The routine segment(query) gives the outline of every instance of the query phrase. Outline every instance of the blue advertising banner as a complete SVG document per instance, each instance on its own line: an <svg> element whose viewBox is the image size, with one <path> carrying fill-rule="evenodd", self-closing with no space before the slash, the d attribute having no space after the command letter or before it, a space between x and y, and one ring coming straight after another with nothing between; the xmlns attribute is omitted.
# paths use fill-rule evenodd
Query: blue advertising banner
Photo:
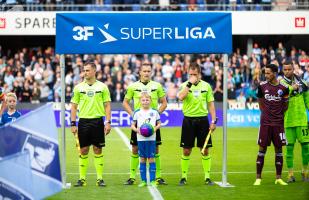
<svg viewBox="0 0 309 200"><path fill-rule="evenodd" d="M255 110L245 109L243 110L228 110L227 115L227 122L228 127L259 127L260 121L260 110ZM183 114L181 110L166 110L161 114L161 118L162 126L170 127L174 127L181 126L183 118ZM113 110L111 114L111 119L112 123L111 123L113 127L125 127L130 126L132 120L125 110ZM222 126L223 120L223 111L217 108L216 113L218 120L217 126ZM55 109L54 114L55 118L57 127L61 127L60 111ZM70 110L65 110L65 125L68 126L70 125ZM25 113L29 112L29 110L21 110L21 113ZM12 137L15 134L11 134ZM0 155L1 157L1 150Z"/></svg>
<svg viewBox="0 0 309 200"><path fill-rule="evenodd" d="M227 115L227 122L228 127L259 127L260 123L260 110L251 110L245 109L247 110L228 110Z"/></svg>
<svg viewBox="0 0 309 200"><path fill-rule="evenodd" d="M161 120L162 126L172 127L181 126L183 118L183 114L181 110L165 110L161 115ZM127 127L131 125L131 121L132 119L128 113L126 111L122 110L113 110L111 113L111 125L114 127ZM223 111L218 109L217 111L216 109L216 114L218 117L218 121L217 125L222 127L222 123L223 121L222 117ZM61 127L61 123L60 112L61 111L55 111L55 116L57 127ZM69 126L70 124L70 111L66 109L65 114L65 126Z"/></svg>
<svg viewBox="0 0 309 200"><path fill-rule="evenodd" d="M199 12L146 12L130 13L122 12L114 13L56 13L56 53L61 54L86 53L99 53L103 54L124 53L231 53L232 49L232 36L231 13Z"/></svg>

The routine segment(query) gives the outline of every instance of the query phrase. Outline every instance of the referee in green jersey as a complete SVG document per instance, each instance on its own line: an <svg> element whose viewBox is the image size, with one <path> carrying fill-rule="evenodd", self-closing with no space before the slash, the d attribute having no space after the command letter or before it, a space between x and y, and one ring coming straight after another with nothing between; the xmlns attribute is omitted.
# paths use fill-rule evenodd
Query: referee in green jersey
<svg viewBox="0 0 309 200"><path fill-rule="evenodd" d="M288 108L285 113L284 118L284 125L286 136L287 141L286 152L286 161L288 169L288 178L287 182L292 183L296 181L293 168L294 166L293 157L294 159L294 146L297 139L301 146L302 166L302 170L301 174L303 181L309 181L308 174L309 148L309 138L307 116L307 110L309 107L309 92L307 84L302 80L294 74L294 69L292 61L287 61L283 63L283 70L284 76L282 80L281 78L281 83L289 87L290 92Z"/></svg>
<svg viewBox="0 0 309 200"><path fill-rule="evenodd" d="M202 150L205 140L209 132L209 130L214 131L216 127L217 120L215 110L213 92L211 86L206 82L201 79L201 70L200 66L196 63L192 63L188 68L189 80L185 82L181 85L180 90L178 97L183 103L183 107L182 109L184 116L182 124L182 129L180 147L184 148L183 149L183 154L181 160L182 177L179 183L181 186L186 184L187 180L187 175L189 167L189 162L190 156L192 149L195 145L195 138L197 138L197 146ZM209 147L212 147L212 142L210 138L208 143L202 156L202 163L205 175L205 184L210 185L215 184L211 181L210 177L211 157L209 153ZM210 125L208 119L208 113L210 113L212 120Z"/></svg>
<svg viewBox="0 0 309 200"><path fill-rule="evenodd" d="M134 104L134 110L141 108L141 103L140 101L141 93L146 92L150 95L152 100L151 103L151 108L157 109L160 114L165 110L167 106L167 102L165 92L161 84L157 82L151 80L151 76L152 70L151 64L146 62L142 64L140 71L140 80L135 82L128 86L123 102L123 106L130 116L133 116L134 111L130 108L130 101L133 100ZM139 161L138 152L137 139L136 132L132 131L131 136L130 144L132 145L132 153L130 161L130 178L123 184L128 185L132 185L135 183L136 171L138 167ZM159 150L159 145L161 145L161 140L160 129L158 129L156 133L156 153L155 157L156 169L156 180L157 184L162 185L167 184L161 176L161 164ZM162 104L160 106L158 109L158 102Z"/></svg>
<svg viewBox="0 0 309 200"><path fill-rule="evenodd" d="M105 186L102 176L103 174L103 165L104 163L102 149L105 145L105 135L109 134L111 127L111 104L110 93L107 86L103 83L97 80L96 79L96 67L94 63L86 63L83 68L84 76L84 81L75 86L73 92L73 96L71 100L71 132L78 138L80 146L79 167L80 178L75 185L77 187L82 186L86 186L86 175L89 161L88 156L90 145L93 145L95 167L97 174L97 186ZM78 115L79 117L78 128L76 125L76 118L77 110L79 111ZM103 116L105 116L105 121L103 124Z"/></svg>

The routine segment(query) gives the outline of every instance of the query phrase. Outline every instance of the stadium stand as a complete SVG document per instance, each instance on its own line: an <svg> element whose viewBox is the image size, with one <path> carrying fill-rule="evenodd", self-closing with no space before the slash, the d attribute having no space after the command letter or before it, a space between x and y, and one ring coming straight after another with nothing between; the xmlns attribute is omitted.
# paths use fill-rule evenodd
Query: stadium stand
<svg viewBox="0 0 309 200"><path fill-rule="evenodd" d="M177 102L176 92L181 83L187 80L187 68L190 62L198 62L202 68L203 79L210 83L214 90L215 96L217 101L222 101L222 87L223 69L222 56L213 54L209 55L197 55L181 54L171 55L167 54L163 55L136 55L132 54L130 55L66 55L66 100L69 101L72 93L73 86L82 81L83 76L82 67L84 62L93 61L97 64L97 78L107 84L112 94L112 101L120 101L128 85L138 79L138 70L144 60L150 61L153 65L153 79L162 83L167 92L167 95L170 102ZM60 101L60 76L59 55L55 55L53 47L42 48L41 46L36 48L26 48L18 49L15 53L1 50L0 63L0 86L4 88L5 92L12 91L16 93L20 102L30 102L34 103L50 101ZM278 64L281 71L281 64L284 60L289 59L293 61L296 69L295 73L309 81L309 58L308 53L303 50L294 48L288 51L280 41L275 48L270 47L264 48L255 43L250 54L241 54L238 48L229 58L228 94L229 100L237 100L240 95L245 97L247 101L255 101L257 83L263 79L263 69L267 63L273 62Z"/></svg>

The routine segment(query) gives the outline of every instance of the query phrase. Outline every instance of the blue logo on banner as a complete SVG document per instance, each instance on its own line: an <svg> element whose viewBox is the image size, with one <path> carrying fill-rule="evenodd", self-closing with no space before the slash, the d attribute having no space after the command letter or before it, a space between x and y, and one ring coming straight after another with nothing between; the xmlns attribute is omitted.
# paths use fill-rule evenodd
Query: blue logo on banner
<svg viewBox="0 0 309 200"><path fill-rule="evenodd" d="M5 183L0 181L0 191L1 189L0 198L2 200L16 200L14 199L23 200L29 200L33 198L26 197L28 196L22 192L24 191L19 191L19 190L6 184Z"/></svg>
<svg viewBox="0 0 309 200"><path fill-rule="evenodd" d="M231 13L225 13L186 12L175 13L147 13L56 13L56 52L60 54L73 53L230 53L232 49L232 38Z"/></svg>

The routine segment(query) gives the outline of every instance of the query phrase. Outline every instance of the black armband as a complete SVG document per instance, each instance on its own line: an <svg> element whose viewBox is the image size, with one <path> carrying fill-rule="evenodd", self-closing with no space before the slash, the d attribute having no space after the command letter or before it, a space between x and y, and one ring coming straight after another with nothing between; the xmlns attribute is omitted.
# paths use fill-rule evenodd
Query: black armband
<svg viewBox="0 0 309 200"><path fill-rule="evenodd" d="M71 126L76 126L76 121L71 121Z"/></svg>
<svg viewBox="0 0 309 200"><path fill-rule="evenodd" d="M192 84L191 82L188 82L186 86L189 88L191 88Z"/></svg>

